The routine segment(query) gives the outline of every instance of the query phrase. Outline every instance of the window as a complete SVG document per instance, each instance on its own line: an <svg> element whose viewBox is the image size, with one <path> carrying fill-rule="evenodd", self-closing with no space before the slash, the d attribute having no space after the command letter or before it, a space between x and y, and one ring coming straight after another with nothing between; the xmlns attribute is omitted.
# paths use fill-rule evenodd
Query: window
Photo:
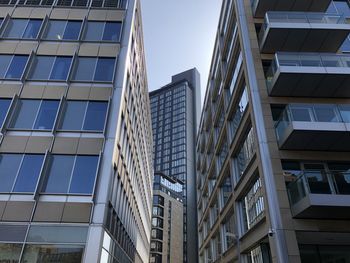
<svg viewBox="0 0 350 263"><path fill-rule="evenodd" d="M163 197L158 195L154 195L153 200L153 205L159 205L164 206L164 199Z"/></svg>
<svg viewBox="0 0 350 263"><path fill-rule="evenodd" d="M21 79L23 72L28 60L28 56L26 55L0 55L0 78L5 79Z"/></svg>
<svg viewBox="0 0 350 263"><path fill-rule="evenodd" d="M64 56L59 57L51 56L36 56L34 60L33 65L31 71L29 75L29 79L38 80L67 80L68 75L71 65L72 61L72 57Z"/></svg>
<svg viewBox="0 0 350 263"><path fill-rule="evenodd" d="M16 129L42 130L52 130L54 123L57 113L59 104L59 100L19 100L15 115L11 123L10 127Z"/></svg>
<svg viewBox="0 0 350 263"><path fill-rule="evenodd" d="M80 33L81 29L82 21L74 21L54 20L49 20L48 25L43 38L45 39L54 40L78 40L79 38Z"/></svg>
<svg viewBox="0 0 350 263"><path fill-rule="evenodd" d="M84 37L83 39L89 41L105 41L118 42L120 39L120 35L122 26L122 22L104 22L92 21L88 21L86 27Z"/></svg>
<svg viewBox="0 0 350 263"><path fill-rule="evenodd" d="M162 243L158 241L152 241L151 244L151 251L162 252Z"/></svg>
<svg viewBox="0 0 350 263"><path fill-rule="evenodd" d="M10 19L7 25L3 36L6 38L17 38L32 39L36 39L38 35L42 23L42 19Z"/></svg>
<svg viewBox="0 0 350 263"><path fill-rule="evenodd" d="M79 57L76 64L75 70L73 76L73 80L80 81L92 81L111 82L113 78L114 69L115 63L115 58L107 58L85 57Z"/></svg>
<svg viewBox="0 0 350 263"><path fill-rule="evenodd" d="M60 126L60 130L74 130L97 131L103 131L105 123L106 116L107 110L107 102L79 101L68 101L66 106L64 115L63 120Z"/></svg>
<svg viewBox="0 0 350 263"><path fill-rule="evenodd" d="M11 99L0 99L0 129L2 126L8 111L11 101Z"/></svg>
<svg viewBox="0 0 350 263"><path fill-rule="evenodd" d="M163 231L159 229L152 229L151 232L152 239L153 238L162 240L163 238Z"/></svg>
<svg viewBox="0 0 350 263"><path fill-rule="evenodd" d="M152 217L152 226L154 227L158 227L163 228L163 219L154 217L153 219Z"/></svg>
<svg viewBox="0 0 350 263"><path fill-rule="evenodd" d="M53 193L57 194L61 193L78 194L92 194L95 180L98 162L98 156L90 156L80 155L76 156L68 155L53 155L50 161L50 165L45 184L44 183L43 190L44 193Z"/></svg>
<svg viewBox="0 0 350 263"><path fill-rule="evenodd" d="M0 188L0 192L22 192L31 193L35 191L36 186L40 173L42 165L44 159L44 155L37 155L27 154L23 155L19 154L0 154L0 182L1 180Z"/></svg>

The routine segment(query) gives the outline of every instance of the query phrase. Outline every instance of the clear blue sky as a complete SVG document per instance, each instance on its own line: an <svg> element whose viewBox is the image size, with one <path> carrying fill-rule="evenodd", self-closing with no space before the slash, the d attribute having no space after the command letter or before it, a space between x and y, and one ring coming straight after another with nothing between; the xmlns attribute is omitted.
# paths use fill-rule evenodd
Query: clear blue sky
<svg viewBox="0 0 350 263"><path fill-rule="evenodd" d="M222 0L141 0L146 58L149 90L154 90L170 82L171 76L191 68L196 67L201 75L202 100L205 92L216 33Z"/></svg>

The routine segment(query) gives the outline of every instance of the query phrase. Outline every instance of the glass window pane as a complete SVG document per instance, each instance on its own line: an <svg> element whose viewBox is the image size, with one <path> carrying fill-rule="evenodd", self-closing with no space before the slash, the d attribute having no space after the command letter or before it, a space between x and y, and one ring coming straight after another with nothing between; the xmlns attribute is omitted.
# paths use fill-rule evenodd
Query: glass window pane
<svg viewBox="0 0 350 263"><path fill-rule="evenodd" d="M85 31L84 40L93 41L100 41L102 38L103 31L105 22L87 22L87 26Z"/></svg>
<svg viewBox="0 0 350 263"><path fill-rule="evenodd" d="M4 37L9 38L21 38L28 22L28 20L26 19L10 19L7 25L6 29L4 33Z"/></svg>
<svg viewBox="0 0 350 263"><path fill-rule="evenodd" d="M86 107L87 102L79 101L68 101L66 107L64 116L62 124L59 129L66 130L81 130L82 128Z"/></svg>
<svg viewBox="0 0 350 263"><path fill-rule="evenodd" d="M119 41L120 34L121 28L121 23L117 22L106 22L104 30L104 32L102 40L109 41Z"/></svg>
<svg viewBox="0 0 350 263"><path fill-rule="evenodd" d="M1 127L8 111L9 105L10 107L11 100L9 99L0 99L0 127Z"/></svg>
<svg viewBox="0 0 350 263"><path fill-rule="evenodd" d="M61 40L63 39L63 35L66 24L66 21L52 20L50 20L48 24L47 29L45 33L43 38L45 39L56 40Z"/></svg>
<svg viewBox="0 0 350 263"><path fill-rule="evenodd" d="M5 78L8 79L19 79L21 78L25 67L28 59L28 56L24 55L15 55L12 60L9 68L6 74Z"/></svg>
<svg viewBox="0 0 350 263"><path fill-rule="evenodd" d="M32 225L30 228L27 239L27 242L35 242L56 243L85 243L86 241L88 228L83 226L38 226Z"/></svg>
<svg viewBox="0 0 350 263"><path fill-rule="evenodd" d="M96 62L96 58L85 58L79 57L77 60L77 64L75 70L73 78L75 80L87 81L91 81L93 78L95 67Z"/></svg>
<svg viewBox="0 0 350 263"><path fill-rule="evenodd" d="M42 20L38 19L30 19L25 30L23 37L24 38L32 39L36 39L41 26Z"/></svg>
<svg viewBox="0 0 350 263"><path fill-rule="evenodd" d="M94 80L101 81L112 81L114 68L115 60L114 58L99 58L97 64L95 73L94 78Z"/></svg>
<svg viewBox="0 0 350 263"><path fill-rule="evenodd" d="M2 243L0 243L0 262L19 262L19 259L22 247L22 244L14 244L6 243L8 244Z"/></svg>
<svg viewBox="0 0 350 263"><path fill-rule="evenodd" d="M0 183L1 181L0 188L0 192L10 192L12 189L13 184L22 159L22 155L20 154L4 154L0 155Z"/></svg>
<svg viewBox="0 0 350 263"><path fill-rule="evenodd" d="M16 103L18 103L18 107L17 107L15 116L11 125L12 128L21 129L32 129L38 110L41 101L39 100L20 100Z"/></svg>
<svg viewBox="0 0 350 263"><path fill-rule="evenodd" d="M79 37L79 35L81 27L82 22L80 21L68 21L64 34L63 39L68 40L77 40Z"/></svg>
<svg viewBox="0 0 350 263"><path fill-rule="evenodd" d="M69 183L74 162L74 156L62 155L53 155L51 161L49 172L45 183L43 187L43 192L48 193L67 193L68 191Z"/></svg>
<svg viewBox="0 0 350 263"><path fill-rule="evenodd" d="M35 122L34 129L47 130L51 130L53 126L56 116L59 104L59 101L55 101L54 100L50 101L42 101L42 103L38 113L37 118Z"/></svg>
<svg viewBox="0 0 350 263"><path fill-rule="evenodd" d="M87 111L84 122L84 126L83 129L86 130L102 131L103 130L106 116L107 107L107 103L105 102L90 102L88 105Z"/></svg>
<svg viewBox="0 0 350 263"><path fill-rule="evenodd" d="M47 80L51 71L52 66L54 62L55 57L49 56L37 56L34 61L31 72L29 77L30 79L43 80Z"/></svg>
<svg viewBox="0 0 350 263"><path fill-rule="evenodd" d="M4 242L24 242L27 230L27 226L25 225L6 225L2 224L1 226L0 224L0 241Z"/></svg>
<svg viewBox="0 0 350 263"><path fill-rule="evenodd" d="M67 78L71 63L72 59L72 57L56 57L56 59L51 73L50 78L52 80L66 80Z"/></svg>
<svg viewBox="0 0 350 263"><path fill-rule="evenodd" d="M25 155L17 178L13 192L34 192L38 179L43 161L44 157L44 155Z"/></svg>
<svg viewBox="0 0 350 263"><path fill-rule="evenodd" d="M80 194L92 194L95 180L96 172L98 161L98 156L77 156L75 165L71 184L70 188L69 193Z"/></svg>
<svg viewBox="0 0 350 263"><path fill-rule="evenodd" d="M21 262L47 262L78 263L82 262L82 255L84 250L84 246L80 245L65 245L51 244L45 245L26 245L24 251Z"/></svg>
<svg viewBox="0 0 350 263"><path fill-rule="evenodd" d="M1 55L0 58L0 78L4 78L7 70L11 61L12 57L12 55Z"/></svg>

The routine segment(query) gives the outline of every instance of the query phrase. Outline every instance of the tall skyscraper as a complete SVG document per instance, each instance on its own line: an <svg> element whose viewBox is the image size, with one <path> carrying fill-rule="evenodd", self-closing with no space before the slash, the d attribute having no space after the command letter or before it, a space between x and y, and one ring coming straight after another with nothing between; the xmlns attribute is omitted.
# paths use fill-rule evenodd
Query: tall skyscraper
<svg viewBox="0 0 350 263"><path fill-rule="evenodd" d="M227 0L223 2L209 78L197 141L198 205L199 254L200 262L303 262L347 262L350 257L350 216L350 176L350 138L349 134L350 98L349 88L350 72L350 55L340 53L349 50L349 40L350 26L346 18L350 13L348 1L314 0Z"/></svg>
<svg viewBox="0 0 350 263"><path fill-rule="evenodd" d="M197 228L196 205L196 190L195 161L195 137L197 129L200 111L200 77L198 72L195 68L173 76L171 83L161 88L150 93L152 123L154 147L154 170L174 179L183 182L183 254L183 262L197 262Z"/></svg>
<svg viewBox="0 0 350 263"><path fill-rule="evenodd" d="M143 45L139 0L78 0L4 0L0 8L1 26L0 57L0 121L1 133L0 156L0 262L147 262L150 243L152 197L152 178L153 174L151 121Z"/></svg>

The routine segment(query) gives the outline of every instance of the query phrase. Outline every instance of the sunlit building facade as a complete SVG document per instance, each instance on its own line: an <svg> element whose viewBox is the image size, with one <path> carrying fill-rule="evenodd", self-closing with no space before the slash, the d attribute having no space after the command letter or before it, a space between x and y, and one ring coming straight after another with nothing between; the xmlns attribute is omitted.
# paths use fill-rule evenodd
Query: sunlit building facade
<svg viewBox="0 0 350 263"><path fill-rule="evenodd" d="M140 4L138 0L78 0L35 0L1 1L0 14L1 25L0 48L0 246L0 262L149 262L152 198L152 181L153 171L151 121L142 34Z"/></svg>
<svg viewBox="0 0 350 263"><path fill-rule="evenodd" d="M350 96L349 90L350 71L349 40L350 26L348 22L350 11L348 1L314 0L234 0L224 0L223 2L196 146L197 155L196 166L197 171L199 251L199 262L277 262L281 263L292 262L348 262L350 257L350 206L350 163L349 150Z"/></svg>
<svg viewBox="0 0 350 263"><path fill-rule="evenodd" d="M183 261L156 261L160 262L197 262L197 235L196 202L196 180L194 163L195 157L195 136L197 129L200 111L200 77L198 71L194 68L173 76L171 83L157 90L150 92L150 97L154 148L154 170L176 180L180 181L183 185L181 194L183 202L183 215L182 219L183 239Z"/></svg>

